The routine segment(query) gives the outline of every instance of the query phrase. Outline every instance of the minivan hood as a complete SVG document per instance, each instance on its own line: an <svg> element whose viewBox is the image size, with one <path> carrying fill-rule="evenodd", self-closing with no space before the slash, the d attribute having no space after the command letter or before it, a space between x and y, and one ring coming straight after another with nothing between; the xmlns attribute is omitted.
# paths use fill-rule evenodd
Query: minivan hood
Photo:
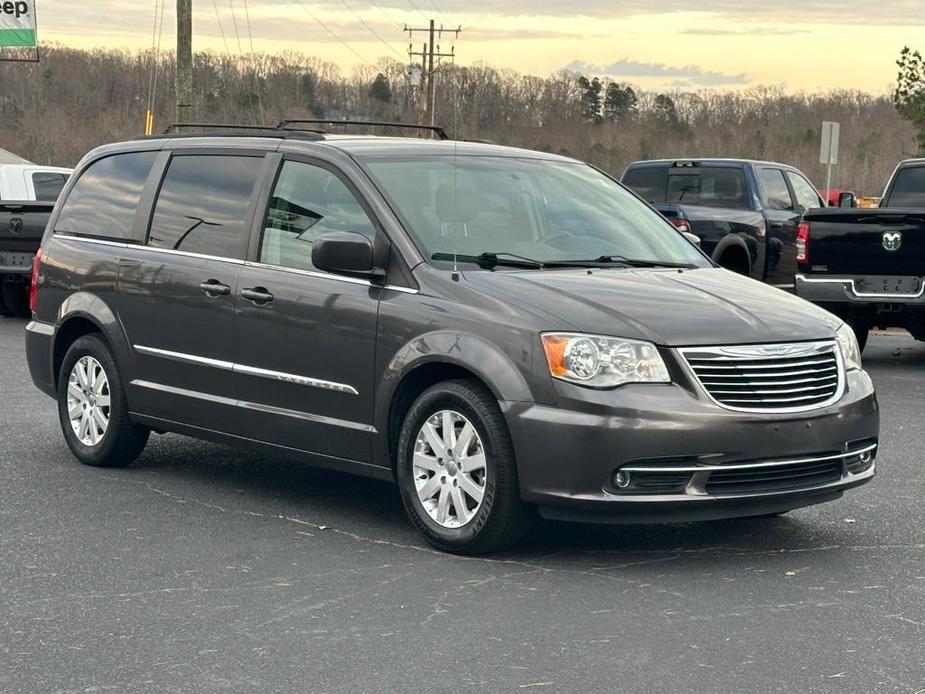
<svg viewBox="0 0 925 694"><path fill-rule="evenodd" d="M681 346L785 342L832 338L840 322L835 316L793 295L724 269L708 268L678 271L673 269L577 268L560 270L486 271L466 273L466 279L479 289L541 311L549 317L548 330L569 330L647 340L666 346Z"/></svg>

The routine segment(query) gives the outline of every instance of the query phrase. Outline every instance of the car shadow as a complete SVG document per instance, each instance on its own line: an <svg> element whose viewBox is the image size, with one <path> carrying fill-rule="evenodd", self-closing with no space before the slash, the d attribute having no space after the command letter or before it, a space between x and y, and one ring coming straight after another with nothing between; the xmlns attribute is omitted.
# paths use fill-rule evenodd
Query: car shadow
<svg viewBox="0 0 925 694"><path fill-rule="evenodd" d="M407 519L395 484L312 467L302 463L275 458L173 435L156 436L136 464L118 474L145 479L145 483L157 488L159 477L167 488L176 488L166 481L181 482L184 495L202 502L263 515L298 518L306 522L376 538L376 542L428 548ZM818 545L844 545L862 542L857 530L829 523L819 524L797 512L774 518L615 526L545 521L541 518L514 549L493 557L528 562L557 560L581 564L596 564L607 554L620 554L621 562L634 555L685 555L695 557L710 553L728 556L795 551ZM835 510L832 521L842 521Z"/></svg>

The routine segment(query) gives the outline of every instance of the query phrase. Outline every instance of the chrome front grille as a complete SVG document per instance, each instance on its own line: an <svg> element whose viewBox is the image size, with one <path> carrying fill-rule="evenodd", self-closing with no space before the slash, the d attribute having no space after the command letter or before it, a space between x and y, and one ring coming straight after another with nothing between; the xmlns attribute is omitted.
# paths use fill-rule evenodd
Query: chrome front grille
<svg viewBox="0 0 925 694"><path fill-rule="evenodd" d="M688 366L702 387L716 403L729 409L751 412L791 412L819 408L833 403L841 397L844 387L844 367L836 344L833 340L802 343L686 348L680 350Z"/></svg>

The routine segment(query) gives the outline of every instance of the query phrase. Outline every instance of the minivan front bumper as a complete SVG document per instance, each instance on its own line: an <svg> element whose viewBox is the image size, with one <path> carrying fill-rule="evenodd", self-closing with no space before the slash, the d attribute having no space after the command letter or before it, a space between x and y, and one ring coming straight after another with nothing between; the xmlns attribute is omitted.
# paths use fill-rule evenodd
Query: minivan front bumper
<svg viewBox="0 0 925 694"><path fill-rule="evenodd" d="M874 476L879 428L878 403L867 372L848 371L845 394L831 406L798 413L745 413L728 410L710 401L704 393L675 384L630 385L610 391L591 390L559 382L555 385L561 397L557 407L527 403L503 403L515 447L522 498L539 506L542 516L559 519L624 523L700 520L773 514L837 498L847 489L863 484ZM621 489L615 476L622 470L625 474L619 482L627 484Z"/></svg>

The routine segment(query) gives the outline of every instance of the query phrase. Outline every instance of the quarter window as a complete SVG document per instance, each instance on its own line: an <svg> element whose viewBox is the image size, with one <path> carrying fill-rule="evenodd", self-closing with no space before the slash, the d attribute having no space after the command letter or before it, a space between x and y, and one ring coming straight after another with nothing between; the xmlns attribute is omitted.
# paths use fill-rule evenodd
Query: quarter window
<svg viewBox="0 0 925 694"><path fill-rule="evenodd" d="M914 166L900 169L897 173L887 203L891 207L925 207L925 166Z"/></svg>
<svg viewBox="0 0 925 694"><path fill-rule="evenodd" d="M772 169L764 168L760 170L760 177L765 194L766 202L768 209L775 210L792 211L794 208L789 189L788 188L783 173L780 169Z"/></svg>
<svg viewBox="0 0 925 694"><path fill-rule="evenodd" d="M145 182L157 156L157 152L138 152L112 155L96 161L83 172L70 192L62 208L54 231L108 239L142 241L133 237L133 223Z"/></svg>
<svg viewBox="0 0 925 694"><path fill-rule="evenodd" d="M814 187L802 176L793 172L787 172L787 176L793 189L798 205L804 210L819 208L821 205L820 199Z"/></svg>
<svg viewBox="0 0 925 694"><path fill-rule="evenodd" d="M312 244L319 235L332 231L346 231L360 233L373 240L377 230L357 199L343 181L327 169L303 162L287 161L282 166L269 203L261 242L260 261L267 264L305 270L314 270L311 260Z"/></svg>
<svg viewBox="0 0 925 694"><path fill-rule="evenodd" d="M223 257L244 258L247 235L246 217L263 158L248 156L197 155L180 155L172 158L155 205L148 238L148 246Z"/></svg>
<svg viewBox="0 0 925 694"><path fill-rule="evenodd" d="M737 209L746 209L751 208L745 176L743 169L711 166L699 168L680 168L670 173L668 179L668 187L667 202Z"/></svg>

